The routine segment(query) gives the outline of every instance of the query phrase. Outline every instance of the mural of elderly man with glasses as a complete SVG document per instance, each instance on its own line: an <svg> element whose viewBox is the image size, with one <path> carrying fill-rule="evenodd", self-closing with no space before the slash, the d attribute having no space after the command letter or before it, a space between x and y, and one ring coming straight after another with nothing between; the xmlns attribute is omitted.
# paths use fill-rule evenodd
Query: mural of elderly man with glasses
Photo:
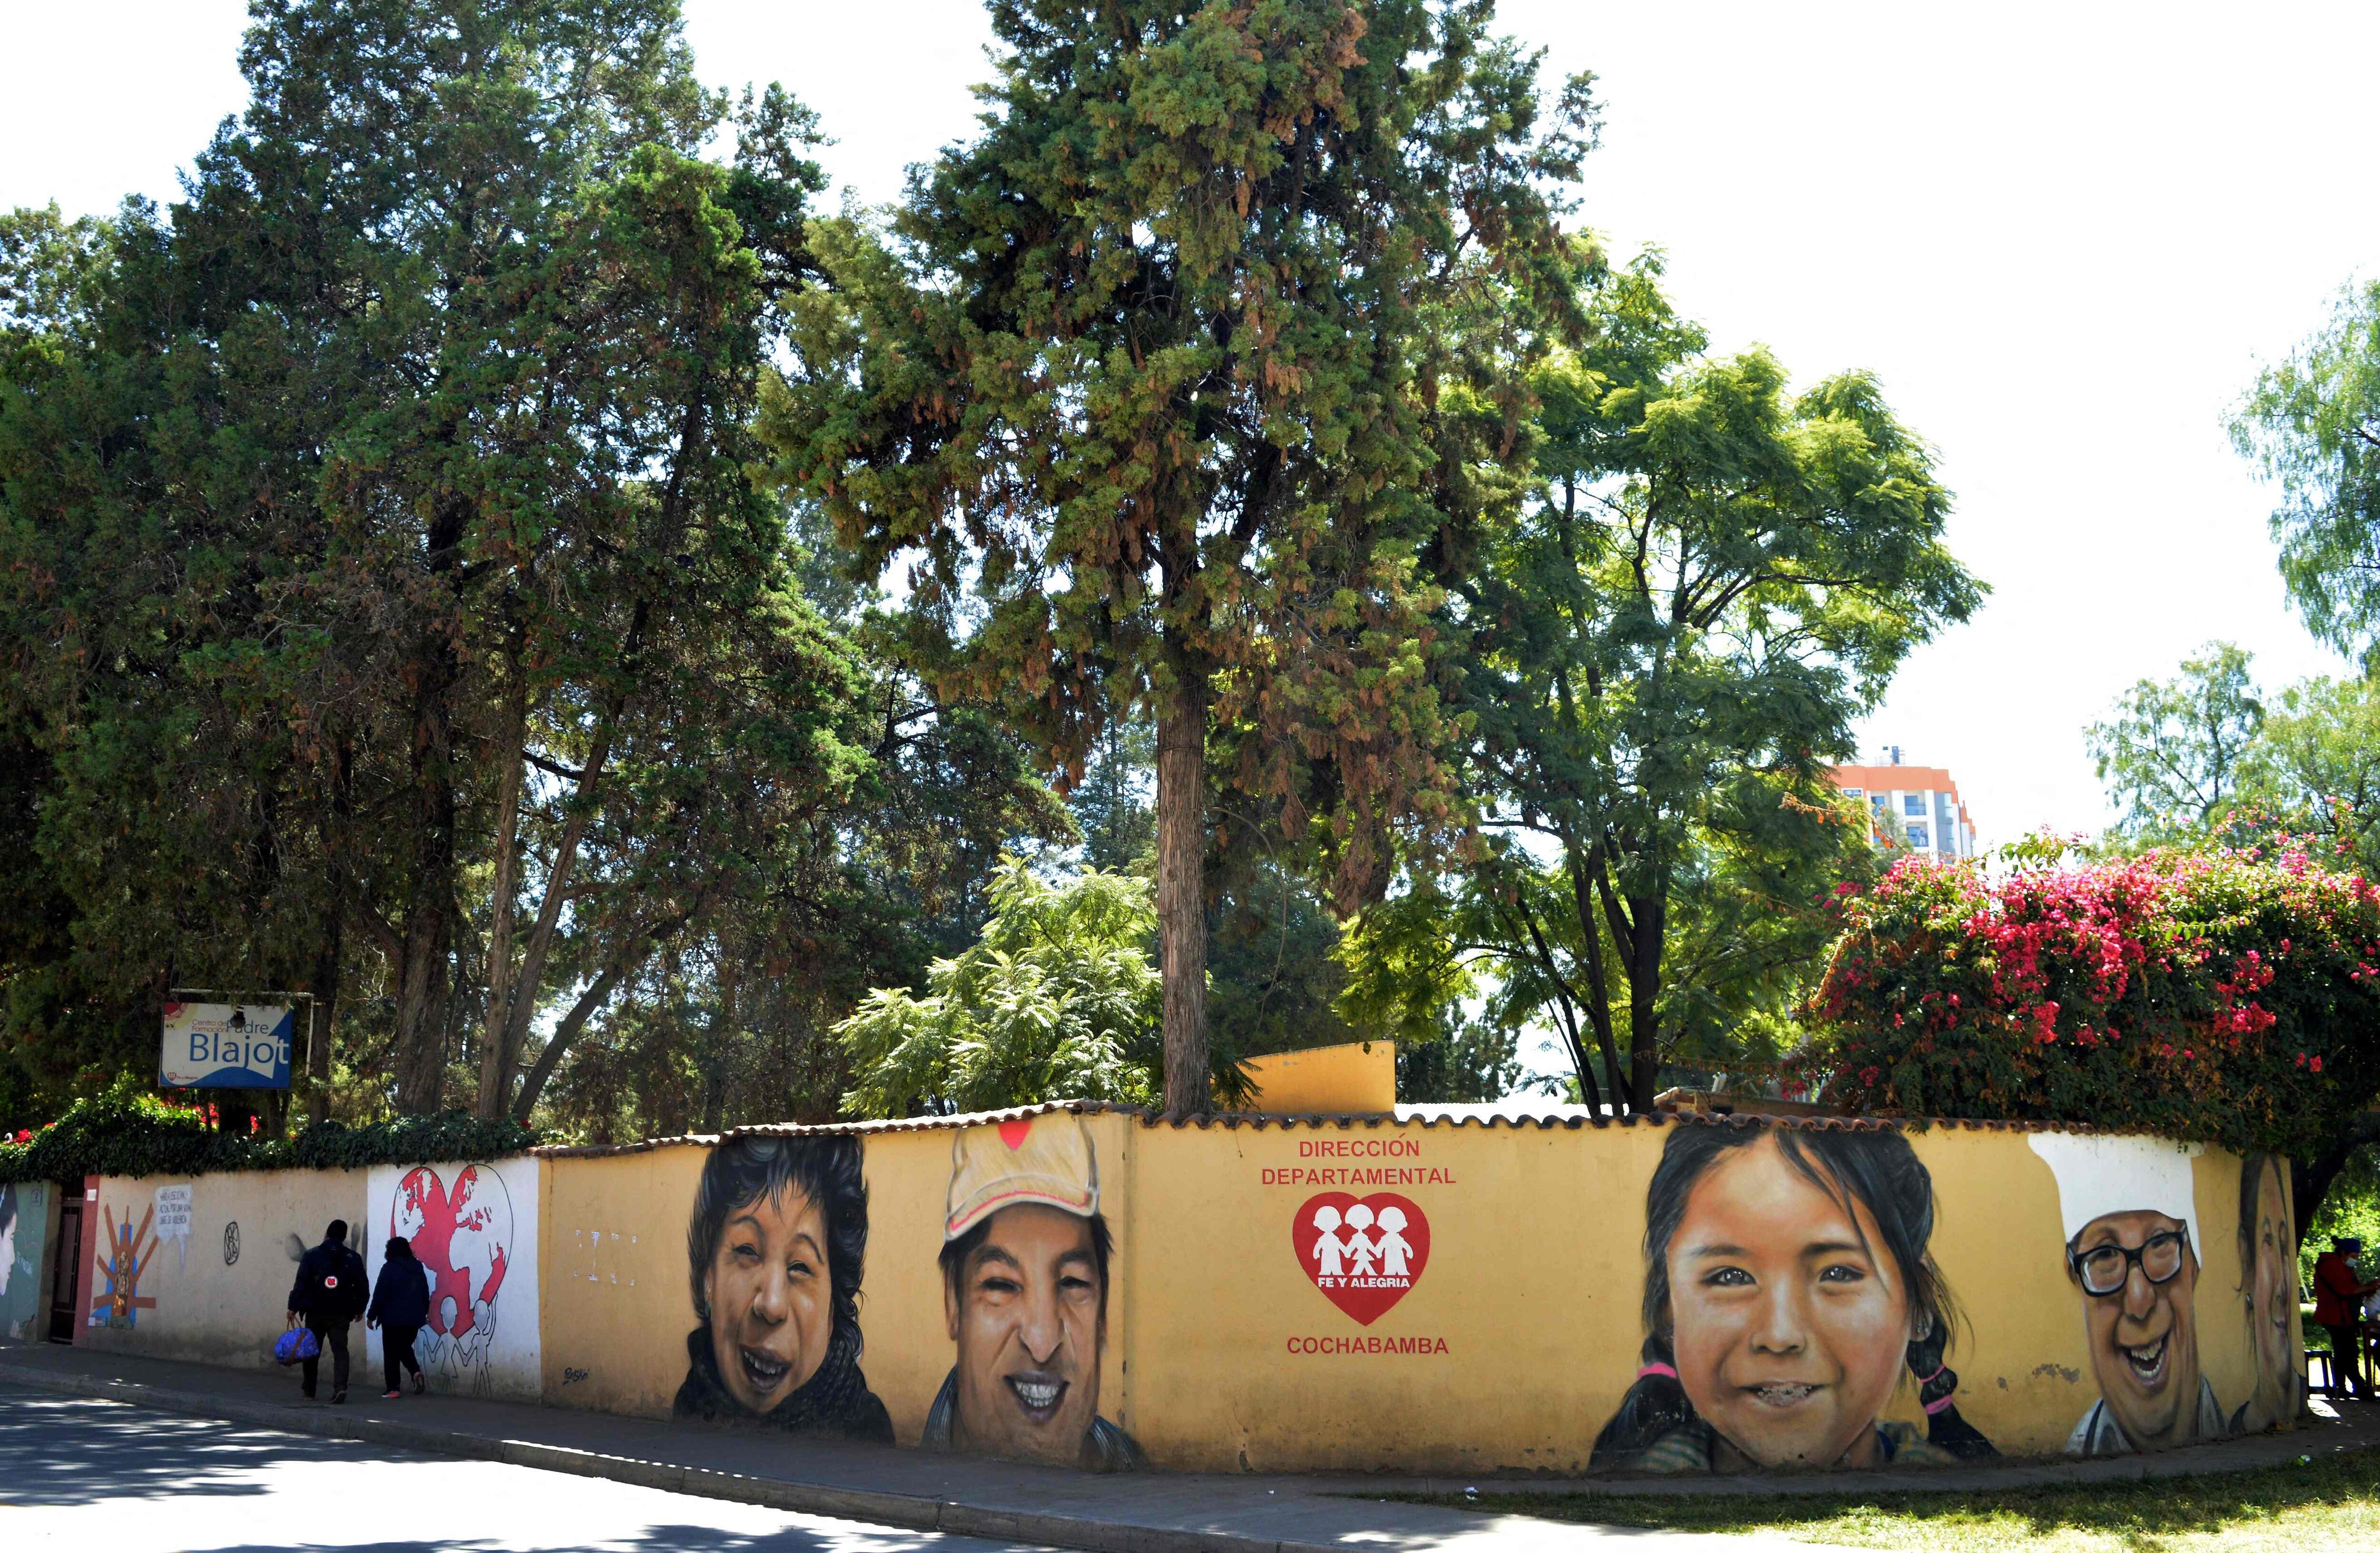
<svg viewBox="0 0 2380 1553"><path fill-rule="evenodd" d="M2080 1295L2091 1363L2101 1394L2074 1427L2066 1448L2070 1456L2102 1456L2185 1445L2226 1434L2227 1418L2199 1365L2194 1298L2200 1265L2192 1162L2198 1148L2148 1138L2035 1134L2030 1143L2057 1177L2065 1234L2065 1271Z"/></svg>

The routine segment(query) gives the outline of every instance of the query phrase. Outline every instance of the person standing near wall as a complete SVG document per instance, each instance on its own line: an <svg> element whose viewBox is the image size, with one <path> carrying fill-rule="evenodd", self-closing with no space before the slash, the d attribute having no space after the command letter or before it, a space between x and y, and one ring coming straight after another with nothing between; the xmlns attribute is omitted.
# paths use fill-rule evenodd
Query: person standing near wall
<svg viewBox="0 0 2380 1553"><path fill-rule="evenodd" d="M374 1286L367 1312L367 1329L377 1328L382 1331L385 1384L384 1400L401 1399L400 1368L410 1373L417 1396L426 1389L426 1378L413 1350L414 1341L428 1316L430 1287L426 1268L412 1256L409 1240L394 1236L385 1243L383 1270Z"/></svg>
<svg viewBox="0 0 2380 1553"><path fill-rule="evenodd" d="M2314 1268L2315 1321L2329 1333L2338 1384L2349 1386L2357 1401L2374 1401L2373 1386L2362 1363L2359 1315L2361 1301L2380 1289L2380 1282L2362 1280L2351 1263L2363 1251L2360 1237L2335 1237L2331 1250L2319 1256Z"/></svg>
<svg viewBox="0 0 2380 1553"><path fill-rule="evenodd" d="M346 1244L347 1226L344 1219L334 1219L327 1228L324 1242L303 1254L289 1297L287 1326L294 1328L301 1321L334 1355L333 1403L345 1402L350 1365L346 1328L365 1311L367 1271L360 1257ZM319 1354L302 1360L302 1395L310 1400L317 1396Z"/></svg>

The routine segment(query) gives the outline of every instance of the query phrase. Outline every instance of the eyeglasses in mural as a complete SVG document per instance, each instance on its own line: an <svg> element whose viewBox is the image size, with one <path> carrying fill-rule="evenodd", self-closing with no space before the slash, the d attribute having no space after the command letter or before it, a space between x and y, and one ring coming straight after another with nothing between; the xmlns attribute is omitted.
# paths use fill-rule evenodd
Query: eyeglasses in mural
<svg viewBox="0 0 2380 1553"><path fill-rule="evenodd" d="M2076 1424L2066 1448L2070 1455L2100 1456L2192 1443L2228 1434L2230 1425L2200 1365L2195 1297L2201 1261L2192 1162L2201 1148L2146 1137L2034 1134L2029 1144L2057 1177L2065 1242L2066 1274L2077 1292L2092 1368L2101 1394Z"/></svg>

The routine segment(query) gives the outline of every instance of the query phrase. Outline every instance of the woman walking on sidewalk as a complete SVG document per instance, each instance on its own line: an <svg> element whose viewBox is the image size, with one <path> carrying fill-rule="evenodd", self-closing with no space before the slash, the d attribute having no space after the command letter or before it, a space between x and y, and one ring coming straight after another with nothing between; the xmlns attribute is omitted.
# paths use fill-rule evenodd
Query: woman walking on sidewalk
<svg viewBox="0 0 2380 1553"><path fill-rule="evenodd" d="M382 1329L387 1401L400 1398L399 1365L412 1376L415 1393L421 1394L427 1382L413 1350L414 1341L428 1315L430 1290L426 1268L412 1255L408 1240L396 1236L386 1243L383 1268L371 1293L367 1325Z"/></svg>

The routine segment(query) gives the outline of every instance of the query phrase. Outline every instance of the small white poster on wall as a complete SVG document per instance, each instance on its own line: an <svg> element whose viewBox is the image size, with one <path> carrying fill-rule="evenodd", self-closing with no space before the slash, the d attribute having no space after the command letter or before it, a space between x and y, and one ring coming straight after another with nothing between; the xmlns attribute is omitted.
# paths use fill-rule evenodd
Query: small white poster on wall
<svg viewBox="0 0 2380 1553"><path fill-rule="evenodd" d="M370 1232L366 1253L375 1288L386 1263L388 1240L402 1237L423 1267L430 1288L430 1314L414 1347L433 1390L533 1401L540 1399L542 1377L539 1324L538 1218L540 1161L530 1158L473 1163L374 1167L370 1178ZM367 1337L367 1363L381 1364L382 1334L375 1329Z"/></svg>
<svg viewBox="0 0 2380 1553"><path fill-rule="evenodd" d="M188 1183L157 1187L154 1196L155 1232L160 1244L170 1240L176 1247L177 1271L187 1271L187 1255L194 1197L193 1187Z"/></svg>

